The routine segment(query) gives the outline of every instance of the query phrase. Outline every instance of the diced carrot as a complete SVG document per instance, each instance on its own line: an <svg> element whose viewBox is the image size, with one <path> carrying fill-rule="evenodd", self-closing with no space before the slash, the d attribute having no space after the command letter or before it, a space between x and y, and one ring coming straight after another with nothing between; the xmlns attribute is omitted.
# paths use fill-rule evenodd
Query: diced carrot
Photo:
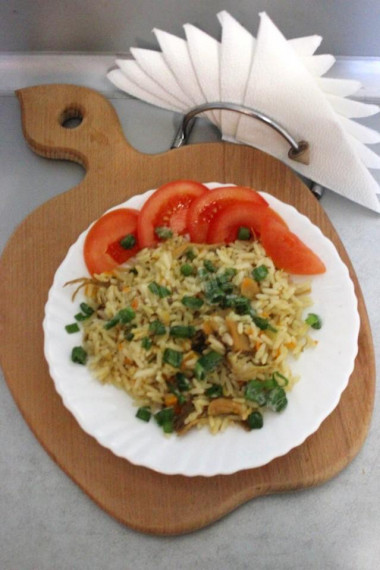
<svg viewBox="0 0 380 570"><path fill-rule="evenodd" d="M178 399L176 395L174 394L167 394L164 396L164 400L165 406L170 407L168 406L173 406L177 403Z"/></svg>
<svg viewBox="0 0 380 570"><path fill-rule="evenodd" d="M212 334L213 330L213 328L210 322L211 321L204 321L203 325L202 326L203 332L207 335L208 335Z"/></svg>
<svg viewBox="0 0 380 570"><path fill-rule="evenodd" d="M248 277L246 277L242 280L241 287L241 292L244 296L249 298L250 299L254 299L259 292L260 290L259 286L256 281Z"/></svg>
<svg viewBox="0 0 380 570"><path fill-rule="evenodd" d="M139 302L138 298L134 298L131 303L131 307L135 310L138 308Z"/></svg>

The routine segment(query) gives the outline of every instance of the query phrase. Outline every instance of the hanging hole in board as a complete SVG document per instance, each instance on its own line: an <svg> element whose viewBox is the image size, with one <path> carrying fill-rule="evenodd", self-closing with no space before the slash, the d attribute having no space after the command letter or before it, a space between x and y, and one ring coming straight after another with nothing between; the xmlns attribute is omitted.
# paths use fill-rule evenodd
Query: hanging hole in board
<svg viewBox="0 0 380 570"><path fill-rule="evenodd" d="M78 108L72 107L68 107L70 108L65 109L61 115L60 119L60 123L63 128L70 129L74 129L81 125L83 119L83 115L82 111Z"/></svg>

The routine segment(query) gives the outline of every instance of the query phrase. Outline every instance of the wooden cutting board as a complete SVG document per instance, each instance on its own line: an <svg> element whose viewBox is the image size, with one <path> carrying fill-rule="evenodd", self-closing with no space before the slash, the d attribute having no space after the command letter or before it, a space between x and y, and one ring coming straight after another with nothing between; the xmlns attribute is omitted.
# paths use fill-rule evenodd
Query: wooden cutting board
<svg viewBox="0 0 380 570"><path fill-rule="evenodd" d="M366 437L373 407L375 376L372 338L362 294L355 274L341 241L319 203L288 167L273 158L251 147L222 143L198 144L153 156L139 153L126 142L114 109L102 96L86 88L61 85L48 85L23 89L17 92L21 106L24 137L33 150L44 157L77 161L86 168L86 176L78 186L42 205L22 222L11 237L1 257L0 316L1 329L0 354L6 381L22 414L37 438L52 458L98 505L121 522L139 531L157 534L180 534L204 527L253 497L318 485L334 476L348 464L358 452ZM178 178L236 183L264 190L293 205L312 220L335 245L348 268L355 286L361 320L358 356L353 374L337 408L302 445L263 467L225 476L188 478L181 476L166 476L132 464L115 456L82 431L55 391L44 357L42 325L44 307L54 274L70 246L84 229L106 210L133 195ZM64 128L63 121L72 116L82 116L82 123L74 129Z"/></svg>

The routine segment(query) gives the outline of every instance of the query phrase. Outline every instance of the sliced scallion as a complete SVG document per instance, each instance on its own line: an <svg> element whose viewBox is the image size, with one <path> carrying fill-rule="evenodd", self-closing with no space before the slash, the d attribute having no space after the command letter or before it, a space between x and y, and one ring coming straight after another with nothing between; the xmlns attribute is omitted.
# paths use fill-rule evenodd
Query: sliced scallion
<svg viewBox="0 0 380 570"><path fill-rule="evenodd" d="M263 426L263 418L262 414L258 411L254 411L248 416L247 420L247 424L250 429L261 429Z"/></svg>
<svg viewBox="0 0 380 570"><path fill-rule="evenodd" d="M190 389L190 384L186 376L181 372L177 372L175 376L176 384L178 390L182 392L187 391Z"/></svg>
<svg viewBox="0 0 380 570"><path fill-rule="evenodd" d="M149 284L148 287L151 292L161 298L163 298L170 295L171 291L167 288L158 284L158 283L154 281Z"/></svg>
<svg viewBox="0 0 380 570"><path fill-rule="evenodd" d="M189 276L190 276L194 273L194 269L192 265L187 263L186 263L182 265L181 264L180 270L181 274L186 277Z"/></svg>
<svg viewBox="0 0 380 570"><path fill-rule="evenodd" d="M169 408L164 408L158 412L156 413L154 417L158 425L162 426L166 423L172 421L174 417L174 409L171 407L167 407Z"/></svg>
<svg viewBox="0 0 380 570"><path fill-rule="evenodd" d="M163 226L161 227L156 227L154 231L155 231L156 236L160 239L165 240L170 238L173 236L173 232L169 227Z"/></svg>
<svg viewBox="0 0 380 570"><path fill-rule="evenodd" d="M196 258L196 254L192 248L188 248L185 252L185 254L186 258L190 261L192 261Z"/></svg>
<svg viewBox="0 0 380 570"><path fill-rule="evenodd" d="M170 336L172 336L176 338L190 338L194 336L196 331L195 327L190 325L187 326L183 325L175 325L171 327L170 326L169 332Z"/></svg>
<svg viewBox="0 0 380 570"><path fill-rule="evenodd" d="M282 387L278 386L269 391L267 398L267 406L276 412L280 412L286 407L288 403L285 391Z"/></svg>
<svg viewBox="0 0 380 570"><path fill-rule="evenodd" d="M308 316L305 321L308 325L317 330L322 328L322 321L320 317L317 314L313 313L309 313Z"/></svg>
<svg viewBox="0 0 380 570"><path fill-rule="evenodd" d="M128 234L122 238L119 242L122 248L128 250L128 249L132 249L136 244L136 239L134 235L132 234Z"/></svg>
<svg viewBox="0 0 380 570"><path fill-rule="evenodd" d="M166 330L166 328L164 324L159 320L158 319L149 324L149 331L156 335L161 335L165 334Z"/></svg>
<svg viewBox="0 0 380 570"><path fill-rule="evenodd" d="M80 303L80 308L82 312L83 313L88 316L90 316L94 313L94 309L86 303L85 302L81 302L83 303Z"/></svg>
<svg viewBox="0 0 380 570"><path fill-rule="evenodd" d="M219 384L214 384L209 387L209 388L205 390L205 395L211 398L217 398L222 396L223 394L223 389L221 385Z"/></svg>
<svg viewBox="0 0 380 570"><path fill-rule="evenodd" d="M250 239L251 237L251 232L249 228L243 226L238 228L237 239L240 240L244 240L246 241Z"/></svg>
<svg viewBox="0 0 380 570"><path fill-rule="evenodd" d="M71 358L71 360L75 363L77 363L83 365L86 363L87 359L87 353L83 348L82 346L77 346L72 349Z"/></svg>
<svg viewBox="0 0 380 570"><path fill-rule="evenodd" d="M147 407L141 407L137 410L136 417L139 419L146 422L149 422L152 414L149 408Z"/></svg>
<svg viewBox="0 0 380 570"><path fill-rule="evenodd" d="M180 351L175 350L170 348L166 348L163 355L163 361L168 364L174 367L175 368L179 368L182 362L183 357L183 353Z"/></svg>
<svg viewBox="0 0 380 570"><path fill-rule="evenodd" d="M68 334L72 334L78 332L79 332L80 329L77 323L73 323L68 325L67 326L66 324L65 329Z"/></svg>
<svg viewBox="0 0 380 570"><path fill-rule="evenodd" d="M210 273L214 273L218 270L216 268L210 260L204 260L204 268Z"/></svg>
<svg viewBox="0 0 380 570"><path fill-rule="evenodd" d="M141 342L141 346L146 350L149 350L152 346L152 340L148 337L144 337Z"/></svg>
<svg viewBox="0 0 380 570"><path fill-rule="evenodd" d="M261 265L253 269L252 274L253 278L258 282L262 281L263 280L267 277L268 273L268 269L265 265Z"/></svg>
<svg viewBox="0 0 380 570"><path fill-rule="evenodd" d="M183 305L187 307L188 308L196 310L201 308L203 306L204 302L201 298L194 296L184 296L181 301Z"/></svg>

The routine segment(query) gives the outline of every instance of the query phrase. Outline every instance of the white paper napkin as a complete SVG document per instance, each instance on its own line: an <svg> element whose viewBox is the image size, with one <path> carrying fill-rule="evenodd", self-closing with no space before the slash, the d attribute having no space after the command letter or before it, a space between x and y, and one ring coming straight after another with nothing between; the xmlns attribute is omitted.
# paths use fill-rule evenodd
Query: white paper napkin
<svg viewBox="0 0 380 570"><path fill-rule="evenodd" d="M380 168L380 157L367 146L380 143L380 133L362 125L355 120L378 113L379 107L347 99L358 91L360 84L356 81L322 77L334 64L335 58L328 54L315 54L323 38L317 35L287 40L265 13L260 14L260 25L256 38L225 10L217 14L221 27L221 41L217 40L191 24L184 24L185 40L160 30L154 30L161 51L131 48L133 59L116 60L117 68L110 71L107 76L118 88L149 103L184 114L192 108L204 103L225 102L241 104L266 114L286 128L296 140L307 140L310 146L310 162L306 165L288 158L289 144L277 133L259 121L227 111L208 111L206 117L220 128L223 139L251 145L275 156L306 177L366 207L380 212L378 196L380 188L368 169Z"/></svg>

